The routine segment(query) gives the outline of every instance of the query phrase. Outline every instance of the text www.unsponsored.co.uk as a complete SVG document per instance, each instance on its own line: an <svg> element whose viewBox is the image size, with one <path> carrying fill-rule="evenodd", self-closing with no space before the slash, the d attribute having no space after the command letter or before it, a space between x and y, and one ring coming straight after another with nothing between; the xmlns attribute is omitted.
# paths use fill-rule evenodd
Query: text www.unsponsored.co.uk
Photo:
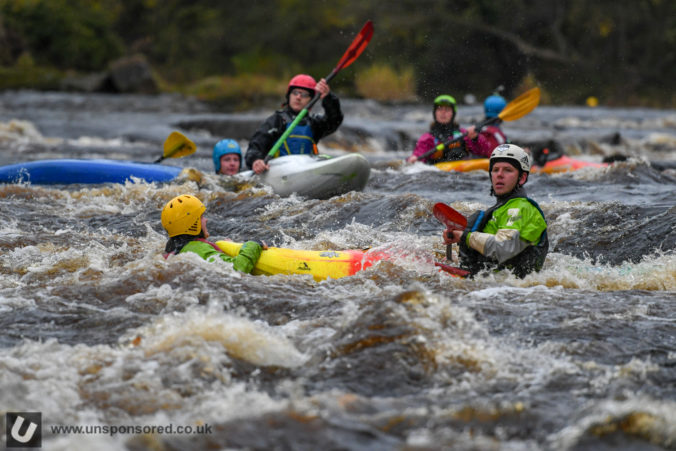
<svg viewBox="0 0 676 451"><path fill-rule="evenodd" d="M93 435L104 434L112 436L120 434L212 434L212 426L208 424L194 426L188 425L180 425L176 426L170 424L165 426L149 425L142 426L138 425L56 425L49 426L52 434L76 434Z"/></svg>

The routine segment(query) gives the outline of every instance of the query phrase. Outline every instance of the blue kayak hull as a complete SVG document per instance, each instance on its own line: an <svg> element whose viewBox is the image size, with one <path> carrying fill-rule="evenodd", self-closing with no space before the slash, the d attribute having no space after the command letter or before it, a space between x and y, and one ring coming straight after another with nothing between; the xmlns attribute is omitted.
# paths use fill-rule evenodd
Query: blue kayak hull
<svg viewBox="0 0 676 451"><path fill-rule="evenodd" d="M149 182L163 182L172 180L178 176L183 168L156 164L98 159L90 160L57 159L53 160L44 160L14 164L0 167L0 183L29 183L38 185L61 184L88 184L111 183L124 183L134 178Z"/></svg>

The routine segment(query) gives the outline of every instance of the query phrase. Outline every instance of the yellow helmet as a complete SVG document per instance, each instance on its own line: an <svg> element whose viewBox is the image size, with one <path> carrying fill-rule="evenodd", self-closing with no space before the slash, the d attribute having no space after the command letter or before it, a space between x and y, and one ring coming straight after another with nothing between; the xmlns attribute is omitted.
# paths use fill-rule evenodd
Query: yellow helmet
<svg viewBox="0 0 676 451"><path fill-rule="evenodd" d="M199 235L201 231L201 226L200 219L206 208L202 202L194 196L190 195L179 195L168 202L163 209L161 215L161 221L163 226L171 238L172 237L183 234L192 235Z"/></svg>

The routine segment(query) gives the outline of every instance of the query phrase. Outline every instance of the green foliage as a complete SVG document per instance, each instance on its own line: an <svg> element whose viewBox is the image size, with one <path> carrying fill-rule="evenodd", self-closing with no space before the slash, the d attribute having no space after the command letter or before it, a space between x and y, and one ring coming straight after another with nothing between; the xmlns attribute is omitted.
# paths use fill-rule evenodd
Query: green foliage
<svg viewBox="0 0 676 451"><path fill-rule="evenodd" d="M167 85L188 85L202 78L261 74L272 79L286 80L295 73L304 72L319 78L328 74L366 20L374 19L375 35L360 59L332 82L332 88L347 93L370 93L385 98L407 98L412 93L427 101L440 93L487 95L498 85L506 86L505 95L510 98L529 75L551 94L552 101L577 103L586 95L595 95L609 103L644 103L657 92L676 92L676 1L638 0L617 4L616 0L575 0L540 2L529 0L399 0L393 3L373 0L334 0L309 3L301 0L161 0L0 0L0 64L12 67L21 54L31 55L37 67L99 71L121 55L143 53ZM654 101L673 102L672 96L658 94ZM381 88L373 80L380 80L385 86Z"/></svg>
<svg viewBox="0 0 676 451"><path fill-rule="evenodd" d="M287 81L273 78L263 75L245 74L237 77L227 76L212 76L191 84L181 90L182 94L193 96L203 101L226 106L238 110L244 110L259 107L263 104L271 104L282 100L286 87Z"/></svg>
<svg viewBox="0 0 676 451"><path fill-rule="evenodd" d="M120 56L123 50L120 39L111 31L114 18L106 2L81 0L0 0L0 11L4 20L4 27L12 33L21 37L17 53L30 52L38 64L49 65L64 69L71 68L82 70L100 70L112 59Z"/></svg>
<svg viewBox="0 0 676 451"><path fill-rule="evenodd" d="M384 64L376 64L358 73L356 81L356 87L358 94L365 98L369 98L382 101L411 101L416 99L415 90L415 80L412 68L407 68L399 72Z"/></svg>
<svg viewBox="0 0 676 451"><path fill-rule="evenodd" d="M0 90L27 88L31 89L46 90L54 90L59 88L60 82L65 73L52 68L43 68L35 66L32 57L28 54L22 54L13 67L0 67Z"/></svg>

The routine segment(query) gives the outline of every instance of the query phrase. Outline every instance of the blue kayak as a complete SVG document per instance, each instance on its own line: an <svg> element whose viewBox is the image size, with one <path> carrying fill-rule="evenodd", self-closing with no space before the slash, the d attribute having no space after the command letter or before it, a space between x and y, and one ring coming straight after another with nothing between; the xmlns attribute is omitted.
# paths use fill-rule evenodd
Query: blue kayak
<svg viewBox="0 0 676 451"><path fill-rule="evenodd" d="M0 183L29 183L38 185L61 184L88 184L111 183L124 183L135 178L148 182L163 182L172 180L178 176L183 168L179 167L147 163L140 163L128 161L96 159L88 160L64 159L57 159L53 160L44 160L14 164L0 167Z"/></svg>

